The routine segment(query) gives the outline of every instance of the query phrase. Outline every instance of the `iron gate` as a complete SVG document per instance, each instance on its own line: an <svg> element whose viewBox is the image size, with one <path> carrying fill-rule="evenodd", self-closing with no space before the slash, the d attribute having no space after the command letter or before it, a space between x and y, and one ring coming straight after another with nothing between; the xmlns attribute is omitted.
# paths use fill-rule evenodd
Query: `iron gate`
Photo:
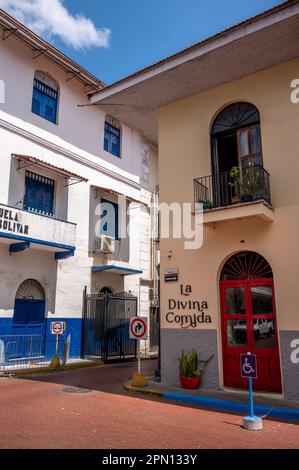
<svg viewBox="0 0 299 470"><path fill-rule="evenodd" d="M82 349L83 357L98 357L106 360L111 358L137 357L137 346L136 341L129 338L129 328L130 318L137 315L137 306L138 298L129 293L124 292L109 294L87 294L85 290L84 297L83 320L83 340Z"/></svg>

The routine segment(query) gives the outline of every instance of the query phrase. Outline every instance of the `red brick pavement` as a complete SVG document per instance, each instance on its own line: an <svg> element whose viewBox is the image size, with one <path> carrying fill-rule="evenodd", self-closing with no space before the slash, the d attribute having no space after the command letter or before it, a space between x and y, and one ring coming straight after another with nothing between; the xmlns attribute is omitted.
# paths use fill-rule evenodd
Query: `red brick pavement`
<svg viewBox="0 0 299 470"><path fill-rule="evenodd" d="M141 448L145 449L170 448L243 448L245 440L248 448L299 448L299 425L265 420L264 430L256 433L245 431L240 426L243 419L239 416L198 409L167 402L157 399L131 396L122 390L122 385L131 375L136 365L127 363L73 370L36 377L10 380L6 379L0 380L0 448L109 448ZM78 386L90 388L93 392L82 394L66 393L62 390L69 386ZM142 368L149 373L154 371L155 361L145 361Z"/></svg>

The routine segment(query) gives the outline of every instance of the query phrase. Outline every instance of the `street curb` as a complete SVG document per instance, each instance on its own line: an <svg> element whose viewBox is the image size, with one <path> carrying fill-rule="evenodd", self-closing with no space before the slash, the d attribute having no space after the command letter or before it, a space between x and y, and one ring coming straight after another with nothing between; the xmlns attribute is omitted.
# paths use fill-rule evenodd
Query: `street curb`
<svg viewBox="0 0 299 470"><path fill-rule="evenodd" d="M192 396L182 393L170 392L166 392L162 394L164 399L173 400L208 408L239 413L248 413L249 405L246 403L236 402L228 400L213 398L202 396ZM268 417L299 422L299 409L283 408L275 408L270 405L254 405L254 412L261 417L267 416Z"/></svg>
<svg viewBox="0 0 299 470"><path fill-rule="evenodd" d="M124 389L130 392L145 395L153 395L166 400L171 400L208 409L230 412L240 414L248 414L249 404L241 402L237 402L230 400L219 399L203 396L193 396L188 394L176 392L167 392L147 387L135 387L131 385L131 380L123 385ZM266 416L272 418L290 421L299 422L299 409L285 408L275 408L270 404L268 405L255 405L254 412L262 418Z"/></svg>
<svg viewBox="0 0 299 470"><path fill-rule="evenodd" d="M14 371L10 374L6 374L0 375L0 379L2 377L6 377L10 375L14 377L19 376L27 376L39 374L46 374L66 371L68 370L72 370L89 367L93 367L97 366L104 365L104 361L98 361L98 362L71 364L55 369L52 369L48 367L37 368L29 370L20 370Z"/></svg>
<svg viewBox="0 0 299 470"><path fill-rule="evenodd" d="M149 395L153 396L153 395L158 397L163 398L163 394L164 392L151 388L147 387L136 387L131 385L131 381L127 382L123 385L123 387L124 389L129 392L137 393L145 395Z"/></svg>

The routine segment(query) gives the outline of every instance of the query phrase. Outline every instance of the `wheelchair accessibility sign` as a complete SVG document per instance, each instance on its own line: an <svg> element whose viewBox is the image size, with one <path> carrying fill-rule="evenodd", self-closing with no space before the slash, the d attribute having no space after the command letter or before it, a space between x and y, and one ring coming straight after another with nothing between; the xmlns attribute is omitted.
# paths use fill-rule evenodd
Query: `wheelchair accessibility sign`
<svg viewBox="0 0 299 470"><path fill-rule="evenodd" d="M246 378L257 378L256 354L252 354L248 353L246 354L241 354L240 358L241 360L241 377Z"/></svg>

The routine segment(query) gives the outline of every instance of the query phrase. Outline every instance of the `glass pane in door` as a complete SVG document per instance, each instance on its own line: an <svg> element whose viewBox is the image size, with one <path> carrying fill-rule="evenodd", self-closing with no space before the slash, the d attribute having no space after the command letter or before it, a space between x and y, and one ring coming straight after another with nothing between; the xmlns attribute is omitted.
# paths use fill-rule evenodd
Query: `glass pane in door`
<svg viewBox="0 0 299 470"><path fill-rule="evenodd" d="M243 347L247 346L247 327L246 320L240 319L234 320L231 319L227 320L227 346L230 346Z"/></svg>
<svg viewBox="0 0 299 470"><path fill-rule="evenodd" d="M239 139L240 145L240 157L244 157L248 155L249 155L250 151L249 148L248 129L245 130L240 132L240 141Z"/></svg>
<svg viewBox="0 0 299 470"><path fill-rule="evenodd" d="M254 154L260 153L261 149L260 130L260 128L258 127L254 127L252 128L251 129L251 153Z"/></svg>
<svg viewBox="0 0 299 470"><path fill-rule="evenodd" d="M226 306L226 313L230 315L230 314L234 315L235 314L240 315L240 314L244 315L246 310L245 307L245 295L244 288L234 287L230 287L232 288L226 288L225 290Z"/></svg>
<svg viewBox="0 0 299 470"><path fill-rule="evenodd" d="M254 345L255 349L258 348L263 348L272 349L276 347L276 340L275 321L272 319L258 319L253 319L254 333Z"/></svg>
<svg viewBox="0 0 299 470"><path fill-rule="evenodd" d="M251 288L252 304L252 311L253 315L273 315L273 297L272 286L256 286Z"/></svg>

